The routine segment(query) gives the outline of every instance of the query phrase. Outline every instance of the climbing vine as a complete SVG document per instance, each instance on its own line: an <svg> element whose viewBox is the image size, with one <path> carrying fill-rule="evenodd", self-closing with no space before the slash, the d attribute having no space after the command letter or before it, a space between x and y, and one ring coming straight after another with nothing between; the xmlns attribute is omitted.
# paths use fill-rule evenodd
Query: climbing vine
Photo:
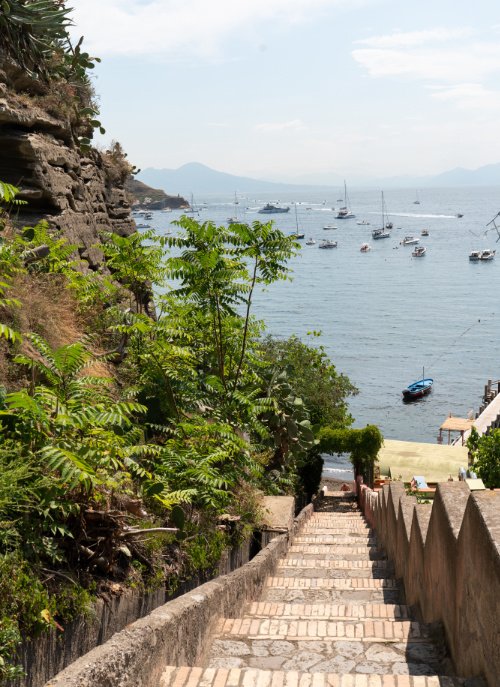
<svg viewBox="0 0 500 687"><path fill-rule="evenodd" d="M327 453L350 453L351 461L354 467L355 475L362 475L365 482L373 485L373 474L379 451L383 444L383 437L377 426L369 425L362 429L340 429L324 428L320 430L318 438L320 450Z"/></svg>

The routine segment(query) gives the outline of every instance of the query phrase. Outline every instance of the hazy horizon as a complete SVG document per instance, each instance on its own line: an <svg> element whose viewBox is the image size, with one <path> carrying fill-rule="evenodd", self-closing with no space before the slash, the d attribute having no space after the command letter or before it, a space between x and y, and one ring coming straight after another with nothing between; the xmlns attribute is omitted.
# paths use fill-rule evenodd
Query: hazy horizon
<svg viewBox="0 0 500 687"><path fill-rule="evenodd" d="M393 0L230 0L185 0L182 4L169 0L74 0L74 36L84 35L86 50L103 58L96 70L95 87L101 101L101 118L109 134L98 142L120 141L137 167L176 168L192 160L237 175L271 179L317 174L355 177L427 176L458 167L474 169L500 160L500 137L496 134L500 106L500 8L490 0L475 5L444 0L402 4Z"/></svg>

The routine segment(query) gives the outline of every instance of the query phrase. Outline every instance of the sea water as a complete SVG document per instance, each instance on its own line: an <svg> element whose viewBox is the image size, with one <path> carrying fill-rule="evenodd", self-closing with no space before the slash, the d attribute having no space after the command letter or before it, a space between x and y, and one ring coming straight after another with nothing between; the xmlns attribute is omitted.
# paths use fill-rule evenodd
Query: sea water
<svg viewBox="0 0 500 687"><path fill-rule="evenodd" d="M486 225L499 211L499 193L497 188L419 189L420 205L414 205L415 189L385 191L386 206L394 226L389 239L373 240L370 232L381 225L381 191L352 189L349 202L356 219L335 220L339 191L304 192L277 196L239 197L239 204L234 206L234 195L198 197L196 202L205 204L196 219L224 224L236 211L241 222L273 220L285 233L296 231L295 206L297 202L297 226L306 236L298 255L291 260L292 281L277 282L255 296L254 315L264 320L270 333L281 338L294 334L314 345L321 342L339 372L346 373L360 393L348 401L355 428L376 423L386 438L414 441L436 442L439 427L449 414L464 416L478 408L486 380L500 378L499 338L500 254L491 262L470 263L469 251L500 247L495 227ZM433 393L420 401L404 405L401 390L423 375L434 378ZM160 233L178 230L170 225L182 212L154 213L152 224ZM415 235L428 250L423 258L412 258L413 247L400 245L406 235ZM263 215L256 212L267 202L279 201L291 208L287 214ZM336 249L318 250L319 242L325 238L339 241ZM373 247L369 253L360 253L360 247L365 241ZM337 230L324 231L325 224L336 224ZM318 242L311 247L304 244L310 236ZM313 331L322 331L320 340L307 334ZM347 469L341 462L335 464L338 470ZM420 236L423 229L429 230L429 237ZM370 225L356 224L365 219Z"/></svg>

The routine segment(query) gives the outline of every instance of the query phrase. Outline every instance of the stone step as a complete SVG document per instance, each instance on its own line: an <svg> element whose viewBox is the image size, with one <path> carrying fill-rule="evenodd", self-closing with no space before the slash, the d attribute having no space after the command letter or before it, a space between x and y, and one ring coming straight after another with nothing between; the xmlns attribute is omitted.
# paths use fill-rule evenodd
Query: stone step
<svg viewBox="0 0 500 687"><path fill-rule="evenodd" d="M327 604L321 603L311 604L278 603L266 602L251 602L244 612L244 617L280 617L293 619L310 618L325 620L334 620L366 618L380 618L390 621L408 620L410 616L409 606L397 604L369 604L365 603L353 604Z"/></svg>
<svg viewBox="0 0 500 687"><path fill-rule="evenodd" d="M330 556L333 556L332 560L338 559L353 560L357 559L353 557L361 557L358 559L375 560L381 560L387 558L386 554L380 549L375 546L349 546L330 544L312 544L302 543L294 544L288 548L287 557L294 557L302 554L304 558L317 556L328 560Z"/></svg>
<svg viewBox="0 0 500 687"><path fill-rule="evenodd" d="M327 535L342 536L366 538L375 536L373 530L362 529L364 530L348 527L344 528L332 527L316 527L304 526L300 532L300 536L321 535Z"/></svg>
<svg viewBox="0 0 500 687"><path fill-rule="evenodd" d="M342 546L352 545L358 547L361 545L370 546L376 546L377 542L375 537L355 537L340 535L318 534L300 534L294 538L294 544L331 544L344 545Z"/></svg>
<svg viewBox="0 0 500 687"><path fill-rule="evenodd" d="M377 578L388 577L392 577L394 573L392 565L387 561L378 561L362 560L352 561L340 560L334 561L315 558L308 559L300 558L285 558L278 561L278 566L275 572L275 577L323 577L328 578L335 577L339 578L344 577L372 577Z"/></svg>
<svg viewBox="0 0 500 687"><path fill-rule="evenodd" d="M328 579L324 578L314 579L304 579L279 576L273 576L267 578L265 582L265 588L284 588L307 589L338 589L342 590L347 589L395 589L399 591L400 587L396 579Z"/></svg>
<svg viewBox="0 0 500 687"><path fill-rule="evenodd" d="M316 579L320 578L327 579L385 579L392 578L394 574L392 570L388 569L371 569L338 568L328 567L330 568L299 567L279 565L275 571L275 576L291 578L312 579Z"/></svg>
<svg viewBox="0 0 500 687"><path fill-rule="evenodd" d="M358 603L376 603L399 604L404 602L402 592L398 589L386 589L382 588L372 589L355 588L343 589L312 587L306 588L289 586L287 587L268 587L263 590L260 601L267 602L328 604L329 603L341 604ZM291 581L295 578L287 578Z"/></svg>
<svg viewBox="0 0 500 687"><path fill-rule="evenodd" d="M291 558L288 557L278 560L278 567L284 567L308 569L310 568L331 569L355 570L360 569L373 570L377 569L384 570L391 570L393 566L386 560L379 560L375 561L367 560L356 560L352 561L342 560L327 560L320 558L316 559L312 558L307 559L301 558Z"/></svg>
<svg viewBox="0 0 500 687"><path fill-rule="evenodd" d="M303 673L296 671L269 670L229 668L174 667L167 665L161 678L159 687L468 687L464 678L432 676L373 674L343 674L320 672ZM470 687L475 686L470 682Z"/></svg>
<svg viewBox="0 0 500 687"><path fill-rule="evenodd" d="M378 619L360 619L356 620L344 619L340 621L311 619L299 620L280 618L239 618L235 619L220 619L215 632L219 639L268 640L305 641L333 639L358 640L365 642L391 643L428 641L435 638L436 632L435 628L415 621L405 620L397 622Z"/></svg>
<svg viewBox="0 0 500 687"><path fill-rule="evenodd" d="M267 635L253 637L234 635L227 635L213 640L206 667L221 668L252 668L278 670L295 670L305 672L380 674L419 675L448 674L450 670L443 643L437 643L424 640L410 641L386 641L382 639L371 639L327 637L295 638ZM387 623L392 628L400 623Z"/></svg>

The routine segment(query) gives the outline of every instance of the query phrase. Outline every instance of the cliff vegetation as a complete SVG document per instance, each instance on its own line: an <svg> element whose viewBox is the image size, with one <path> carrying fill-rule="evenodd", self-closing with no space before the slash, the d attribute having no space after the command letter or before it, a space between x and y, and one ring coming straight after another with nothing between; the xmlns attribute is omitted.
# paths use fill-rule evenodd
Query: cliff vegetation
<svg viewBox="0 0 500 687"><path fill-rule="evenodd" d="M20 675L15 654L22 638L29 639L50 628L61 633L69 620L85 611L97 594L118 594L127 587L146 590L164 586L171 591L194 572L211 572L225 547L247 536L260 521L259 493L314 493L321 468L317 437L321 426L348 427L352 422L345 399L356 390L319 348L298 341L265 339L263 324L252 317L254 290L289 277L287 262L299 247L270 223L221 227L182 217L174 237L135 233L125 186L134 170L118 143L102 154L91 147L92 131L102 127L88 74L97 60L68 38L69 11L60 0L2 0L0 8L0 444L0 685ZM152 284L160 295L151 300Z"/></svg>

